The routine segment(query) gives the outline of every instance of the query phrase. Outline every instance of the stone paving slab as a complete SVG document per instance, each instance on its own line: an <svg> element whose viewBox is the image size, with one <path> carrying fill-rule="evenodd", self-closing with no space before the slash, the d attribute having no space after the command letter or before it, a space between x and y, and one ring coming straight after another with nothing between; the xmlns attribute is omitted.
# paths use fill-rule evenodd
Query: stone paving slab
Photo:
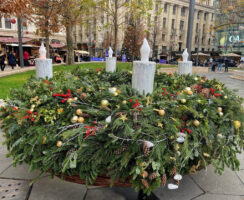
<svg viewBox="0 0 244 200"><path fill-rule="evenodd" d="M29 183L28 181L20 180L1 179L0 179L0 199L3 200L25 200L27 197L30 187L29 188Z"/></svg>
<svg viewBox="0 0 244 200"><path fill-rule="evenodd" d="M243 184L244 184L244 170L239 170L241 171L236 172L237 175L240 179ZM243 187L243 189L244 189L244 188Z"/></svg>
<svg viewBox="0 0 244 200"><path fill-rule="evenodd" d="M78 184L63 181L57 178L51 179L50 177L46 177L42 179L41 179L35 183L34 184L28 200L83 200L87 190L85 186ZM97 198L97 200L99 199L101 198Z"/></svg>
<svg viewBox="0 0 244 200"><path fill-rule="evenodd" d="M204 193L195 183L189 175L187 175L183 177L183 178L178 189L176 190L170 190L166 187L158 189L154 192L156 195L158 197L163 200L189 200L200 195Z"/></svg>
<svg viewBox="0 0 244 200"><path fill-rule="evenodd" d="M244 151L242 154L238 154L237 157L240 162L240 169L244 170Z"/></svg>
<svg viewBox="0 0 244 200"><path fill-rule="evenodd" d="M207 171L205 170L201 170L198 174L194 175L190 175L195 181L205 192L219 194L240 195L244 195L244 185L240 180L236 173L231 170L232 169L225 168L225 170L222 175L218 175L214 173L214 167L210 165L207 169Z"/></svg>
<svg viewBox="0 0 244 200"><path fill-rule="evenodd" d="M99 189L89 189L87 192L87 194L85 200L128 200L121 194L116 192L116 190L114 190L111 188L101 188Z"/></svg>
<svg viewBox="0 0 244 200"><path fill-rule="evenodd" d="M244 200L244 196L240 196L226 195L209 194L208 194L204 194L206 195L202 195L196 198L193 199L195 200Z"/></svg>
<svg viewBox="0 0 244 200"><path fill-rule="evenodd" d="M0 174L0 178L9 178L16 179L31 180L35 178L39 175L39 171L29 172L29 166L26 164L21 164L23 165L18 165L15 167L11 166L2 173Z"/></svg>

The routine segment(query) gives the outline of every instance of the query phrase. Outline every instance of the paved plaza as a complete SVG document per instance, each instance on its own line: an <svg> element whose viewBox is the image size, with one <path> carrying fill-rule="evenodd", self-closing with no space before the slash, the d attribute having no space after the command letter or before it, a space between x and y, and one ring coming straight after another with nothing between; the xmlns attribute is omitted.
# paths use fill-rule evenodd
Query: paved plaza
<svg viewBox="0 0 244 200"><path fill-rule="evenodd" d="M6 147L1 144L0 147L0 200L80 200L132 200L136 199L137 195L132 189L128 188L87 187L83 185L65 182L57 178L52 179L46 174L41 177L33 186L29 186L30 181L38 175L38 172L28 173L28 166L24 164L15 168L11 166L12 159L5 156L7 152ZM171 191L166 188L161 188L156 190L155 193L160 199L165 200L240 200L244 200L244 152L239 157L241 164L240 171L234 172L229 169L226 169L222 176L214 174L214 168L211 166L195 175L188 175L184 176L182 181L178 190ZM215 78L223 82L231 89L237 89L239 90L238 94L244 98L244 81L230 78L231 73L207 73L207 77L211 79ZM4 141L1 130L0 132L0 144Z"/></svg>

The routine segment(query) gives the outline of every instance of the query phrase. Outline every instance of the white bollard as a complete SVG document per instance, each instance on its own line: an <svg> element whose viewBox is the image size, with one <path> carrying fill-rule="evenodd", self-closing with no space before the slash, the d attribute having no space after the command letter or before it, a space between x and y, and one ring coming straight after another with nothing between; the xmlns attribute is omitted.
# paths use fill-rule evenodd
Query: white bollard
<svg viewBox="0 0 244 200"><path fill-rule="evenodd" d="M188 61L188 57L189 55L187 51L187 48L186 48L183 53L182 55L183 59L183 61L179 62L178 65L178 74L182 75L183 74L190 74L191 76L192 72L192 61Z"/></svg>
<svg viewBox="0 0 244 200"><path fill-rule="evenodd" d="M35 58L36 70L36 77L39 78L43 78L45 79L46 77L51 78L53 77L53 70L52 63L52 59L43 59L37 58L36 60Z"/></svg>
<svg viewBox="0 0 244 200"><path fill-rule="evenodd" d="M106 60L106 72L115 72L116 70L116 57L107 57Z"/></svg>
<svg viewBox="0 0 244 200"><path fill-rule="evenodd" d="M188 61L184 62L185 61L180 61L178 64L178 74L182 75L183 74L190 74L191 76L192 72L192 61Z"/></svg>
<svg viewBox="0 0 244 200"><path fill-rule="evenodd" d="M146 94L151 93L153 92L154 76L155 76L156 64L155 62L149 62L150 47L146 39L146 37L140 50L141 56L141 61L134 61L133 64L132 86L132 88L133 88L138 90L140 94Z"/></svg>
<svg viewBox="0 0 244 200"><path fill-rule="evenodd" d="M133 69L132 84L132 88L134 88L138 90L140 94L145 94L152 93L153 89L154 79L156 67L156 63L154 62L135 61L133 63Z"/></svg>

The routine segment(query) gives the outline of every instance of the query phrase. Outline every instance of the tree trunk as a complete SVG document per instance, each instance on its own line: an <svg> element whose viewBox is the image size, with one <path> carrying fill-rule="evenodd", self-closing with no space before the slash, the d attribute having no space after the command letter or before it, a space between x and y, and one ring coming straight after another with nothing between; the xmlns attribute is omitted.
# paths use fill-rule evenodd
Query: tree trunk
<svg viewBox="0 0 244 200"><path fill-rule="evenodd" d="M20 67L24 67L23 53L22 40L22 22L21 18L19 18L17 19L18 23L18 34L19 50L19 59Z"/></svg>
<svg viewBox="0 0 244 200"><path fill-rule="evenodd" d="M118 0L115 0L115 5L114 3L115 7L115 11L114 22L114 45L115 57L117 57L117 44L118 30Z"/></svg>
<svg viewBox="0 0 244 200"><path fill-rule="evenodd" d="M74 53L73 38L73 26L71 24L67 24L66 27L66 34L67 50L67 64L70 65L74 64Z"/></svg>

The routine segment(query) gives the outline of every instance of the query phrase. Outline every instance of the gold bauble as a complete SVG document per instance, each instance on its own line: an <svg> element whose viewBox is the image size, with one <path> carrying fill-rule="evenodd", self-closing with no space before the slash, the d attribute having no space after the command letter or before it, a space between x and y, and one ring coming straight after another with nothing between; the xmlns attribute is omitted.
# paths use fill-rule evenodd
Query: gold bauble
<svg viewBox="0 0 244 200"><path fill-rule="evenodd" d="M200 122L198 120L194 120L193 123L195 126L199 126L200 124Z"/></svg>
<svg viewBox="0 0 244 200"><path fill-rule="evenodd" d="M184 103L182 104L186 103L186 99L181 99L181 103Z"/></svg>
<svg viewBox="0 0 244 200"><path fill-rule="evenodd" d="M143 171L141 175L143 178L147 178L148 176L148 172L147 171Z"/></svg>
<svg viewBox="0 0 244 200"><path fill-rule="evenodd" d="M82 115L82 113L83 113L81 109L77 109L76 112L77 115Z"/></svg>
<svg viewBox="0 0 244 200"><path fill-rule="evenodd" d="M175 137L174 136L170 136L170 140L173 140Z"/></svg>
<svg viewBox="0 0 244 200"><path fill-rule="evenodd" d="M63 141L58 141L56 144L57 147L61 147L63 143L61 142Z"/></svg>
<svg viewBox="0 0 244 200"><path fill-rule="evenodd" d="M227 99L229 97L225 96L224 95L224 99Z"/></svg>
<svg viewBox="0 0 244 200"><path fill-rule="evenodd" d="M188 95L192 95L194 93L190 90L188 91L187 92Z"/></svg>
<svg viewBox="0 0 244 200"><path fill-rule="evenodd" d="M118 96L118 93L116 92L114 92L114 96Z"/></svg>
<svg viewBox="0 0 244 200"><path fill-rule="evenodd" d="M234 121L234 126L237 130L238 129L242 126L241 125L240 121L236 121L238 120Z"/></svg>
<svg viewBox="0 0 244 200"><path fill-rule="evenodd" d="M35 105L31 105L31 109L34 109L35 107Z"/></svg>
<svg viewBox="0 0 244 200"><path fill-rule="evenodd" d="M178 151L180 147L179 144L176 144L174 148L177 152Z"/></svg>
<svg viewBox="0 0 244 200"><path fill-rule="evenodd" d="M79 123L83 123L84 122L84 118L83 117L79 117L77 121Z"/></svg>
<svg viewBox="0 0 244 200"><path fill-rule="evenodd" d="M72 103L73 99L71 98L70 97L67 101L68 103Z"/></svg>
<svg viewBox="0 0 244 200"><path fill-rule="evenodd" d="M158 110L158 114L161 116L165 115L165 111L163 110Z"/></svg>
<svg viewBox="0 0 244 200"><path fill-rule="evenodd" d="M109 101L107 100L102 100L101 103L102 106L108 106L109 105Z"/></svg>
<svg viewBox="0 0 244 200"><path fill-rule="evenodd" d="M217 108L218 112L222 112L222 107L219 107Z"/></svg>
<svg viewBox="0 0 244 200"><path fill-rule="evenodd" d="M197 100L198 103L201 103L201 100Z"/></svg>
<svg viewBox="0 0 244 200"><path fill-rule="evenodd" d="M123 99L122 104L127 104L127 102L128 101L124 100Z"/></svg>
<svg viewBox="0 0 244 200"><path fill-rule="evenodd" d="M219 112L219 116L223 116L223 112Z"/></svg>
<svg viewBox="0 0 244 200"><path fill-rule="evenodd" d="M76 123L78 120L78 116L73 116L71 120L72 123Z"/></svg>

